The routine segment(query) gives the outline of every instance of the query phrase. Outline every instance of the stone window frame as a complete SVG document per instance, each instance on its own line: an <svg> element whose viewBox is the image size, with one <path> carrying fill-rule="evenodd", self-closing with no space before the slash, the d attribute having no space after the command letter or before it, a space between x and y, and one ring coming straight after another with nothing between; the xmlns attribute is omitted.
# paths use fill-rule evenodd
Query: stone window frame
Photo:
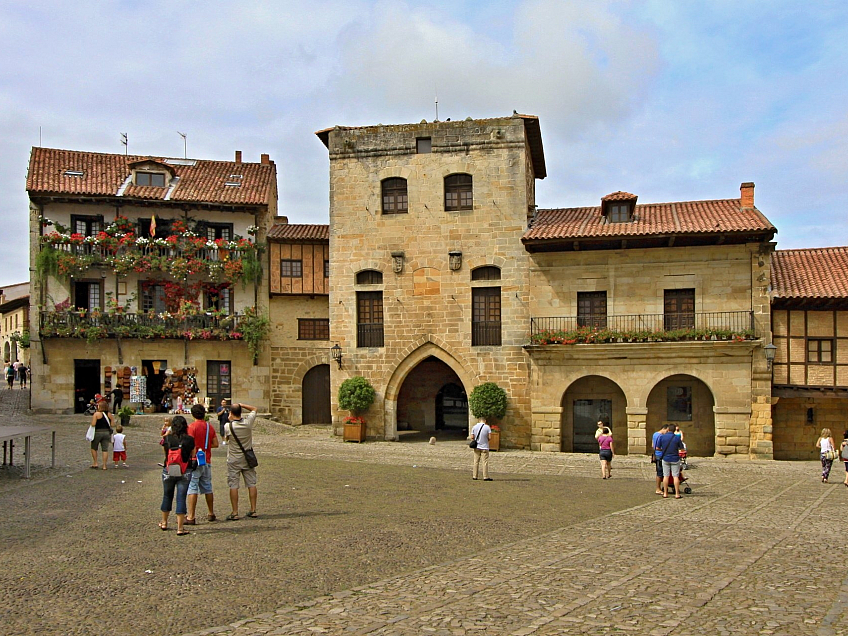
<svg viewBox="0 0 848 636"><path fill-rule="evenodd" d="M406 178L397 176L385 178L381 180L381 210L382 214L387 215L406 214L409 212L408 199L408 182Z"/></svg>
<svg viewBox="0 0 848 636"><path fill-rule="evenodd" d="M445 211L468 211L473 210L473 174L462 172L455 172L444 177L444 201Z"/></svg>
<svg viewBox="0 0 848 636"><path fill-rule="evenodd" d="M503 315L502 290L501 286L478 286L472 288L471 330L472 334L471 346L502 346L502 319ZM497 318L493 320L496 312Z"/></svg>
<svg viewBox="0 0 848 636"><path fill-rule="evenodd" d="M355 275L355 285L379 285L383 284L383 275L381 271L371 268L367 268L357 272Z"/></svg>
<svg viewBox="0 0 848 636"><path fill-rule="evenodd" d="M490 281L501 280L501 268L494 265L482 265L471 270L471 281Z"/></svg>
<svg viewBox="0 0 848 636"><path fill-rule="evenodd" d="M607 326L608 304L608 296L606 290L577 292L577 327L584 327L605 329Z"/></svg>
<svg viewBox="0 0 848 636"><path fill-rule="evenodd" d="M330 339L330 323L329 318L298 318L298 340L327 341Z"/></svg>

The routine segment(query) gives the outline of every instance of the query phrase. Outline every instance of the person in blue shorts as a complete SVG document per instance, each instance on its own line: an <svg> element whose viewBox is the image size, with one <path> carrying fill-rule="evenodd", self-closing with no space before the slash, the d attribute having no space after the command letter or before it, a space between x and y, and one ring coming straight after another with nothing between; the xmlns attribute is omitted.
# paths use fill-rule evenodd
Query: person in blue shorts
<svg viewBox="0 0 848 636"><path fill-rule="evenodd" d="M663 494L662 486L663 476L661 454L656 450L658 437L668 432L669 425L665 422L656 433L653 434L651 448L652 448L653 456L652 460L655 464L656 470L656 494L660 495Z"/></svg>
<svg viewBox="0 0 848 636"><path fill-rule="evenodd" d="M680 437L675 434L673 428L669 426L668 430L657 438L655 450L660 452L663 473L662 490L663 499L668 497L668 488L669 478L673 479L676 499L681 499L680 488L680 458L679 451L682 446L682 441Z"/></svg>

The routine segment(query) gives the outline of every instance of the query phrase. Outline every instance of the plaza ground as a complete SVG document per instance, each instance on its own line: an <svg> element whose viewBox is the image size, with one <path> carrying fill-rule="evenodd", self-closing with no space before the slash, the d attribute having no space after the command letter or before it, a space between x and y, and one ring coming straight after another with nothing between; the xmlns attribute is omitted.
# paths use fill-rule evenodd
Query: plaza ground
<svg viewBox="0 0 848 636"><path fill-rule="evenodd" d="M0 623L7 634L446 634L841 634L848 623L848 581L841 551L848 489L841 485L845 470L837 463L829 486L819 483L817 464L696 459L691 474L694 493L678 502L654 496L652 465L640 457L617 458L611 481L601 481L595 456L511 451L491 454L492 482L470 481L470 452L462 441L344 444L323 428L288 428L264 421L255 440L259 460L259 519L206 523L204 502L199 502L199 523L186 538L156 528L161 491L157 416L140 417L128 428L129 470L90 471L83 417L25 417L25 391L0 395L0 424L53 424L58 430L57 468L49 469L49 435L34 439L33 480L20 480L18 467L0 471L3 606ZM228 513L222 452L213 459L217 517Z"/></svg>

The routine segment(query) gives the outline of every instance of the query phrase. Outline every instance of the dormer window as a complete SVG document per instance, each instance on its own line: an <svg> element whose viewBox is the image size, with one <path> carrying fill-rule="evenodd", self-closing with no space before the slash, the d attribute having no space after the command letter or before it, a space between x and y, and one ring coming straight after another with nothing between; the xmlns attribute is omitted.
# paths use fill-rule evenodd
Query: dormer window
<svg viewBox="0 0 848 636"><path fill-rule="evenodd" d="M601 199L601 213L606 219L607 223L625 223L633 221L635 217L635 208L637 199L636 195L621 191L618 191L607 195Z"/></svg>
<svg viewBox="0 0 848 636"><path fill-rule="evenodd" d="M152 172L137 171L135 174L135 185L142 186L165 187L166 183L166 178L165 174Z"/></svg>
<svg viewBox="0 0 848 636"><path fill-rule="evenodd" d="M609 223L618 223L629 222L631 218L630 211L630 203L622 203L618 204L610 205L608 211L607 218Z"/></svg>

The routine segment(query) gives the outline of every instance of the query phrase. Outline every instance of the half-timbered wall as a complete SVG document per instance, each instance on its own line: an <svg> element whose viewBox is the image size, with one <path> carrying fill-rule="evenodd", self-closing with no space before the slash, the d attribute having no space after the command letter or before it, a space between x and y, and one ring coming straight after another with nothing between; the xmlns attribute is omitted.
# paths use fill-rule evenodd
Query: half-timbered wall
<svg viewBox="0 0 848 636"><path fill-rule="evenodd" d="M325 275L325 262L329 262L329 247L327 243L322 244L276 243L269 244L270 293L275 294L310 295L329 294L329 288L328 279ZM283 275L283 261L300 261L301 276Z"/></svg>
<svg viewBox="0 0 848 636"><path fill-rule="evenodd" d="M773 327L773 343L777 348L775 353L773 383L778 386L848 387L848 311L814 311L773 309L772 313Z"/></svg>

